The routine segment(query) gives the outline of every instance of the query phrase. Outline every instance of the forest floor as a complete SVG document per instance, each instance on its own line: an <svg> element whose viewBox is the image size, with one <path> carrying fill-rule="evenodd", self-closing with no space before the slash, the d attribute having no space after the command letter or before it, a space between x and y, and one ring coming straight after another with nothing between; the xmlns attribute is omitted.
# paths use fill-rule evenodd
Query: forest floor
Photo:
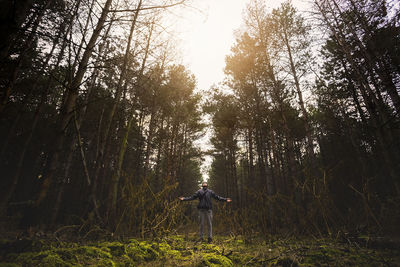
<svg viewBox="0 0 400 267"><path fill-rule="evenodd" d="M36 238L21 238L13 240L0 240L0 266L400 266L400 252L399 247L386 244L383 248L377 248L375 243L365 238L358 238L356 242L349 239L336 240L329 238L303 238L299 239L289 238L268 238L268 240L258 238L244 239L240 237L216 236L211 244L199 242L197 237L193 234L188 236L174 235L152 240L128 239L121 241L106 241L64 242L56 239Z"/></svg>

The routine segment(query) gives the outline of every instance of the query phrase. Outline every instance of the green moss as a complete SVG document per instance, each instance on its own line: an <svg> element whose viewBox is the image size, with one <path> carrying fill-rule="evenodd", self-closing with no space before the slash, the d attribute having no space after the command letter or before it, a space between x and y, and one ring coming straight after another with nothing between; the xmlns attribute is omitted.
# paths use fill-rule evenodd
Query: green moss
<svg viewBox="0 0 400 267"><path fill-rule="evenodd" d="M129 239L128 242L130 244L139 244L139 241L136 239Z"/></svg>
<svg viewBox="0 0 400 267"><path fill-rule="evenodd" d="M176 250L171 250L169 251L167 256L173 258L181 259L182 255L180 251ZM193 255L189 252L190 253L186 255Z"/></svg>
<svg viewBox="0 0 400 267"><path fill-rule="evenodd" d="M75 254L71 249L66 248L64 249L58 249L55 251L59 256L62 260L69 262L76 263L78 262L78 258Z"/></svg>
<svg viewBox="0 0 400 267"><path fill-rule="evenodd" d="M118 258L119 259L115 261L116 265L116 266L121 267L137 266L136 265L134 260L133 262L133 258L132 260L128 255L123 255L122 257Z"/></svg>
<svg viewBox="0 0 400 267"><path fill-rule="evenodd" d="M169 253L167 252L170 251L172 249L170 245L168 243L164 242L157 243L153 242L152 247L158 250L159 252L160 250L161 255L165 255Z"/></svg>
<svg viewBox="0 0 400 267"><path fill-rule="evenodd" d="M139 245L142 250L146 252L146 256L145 259L149 261L149 260L153 260L159 256L159 253L153 248L152 244L150 244L146 242L143 241L139 243Z"/></svg>
<svg viewBox="0 0 400 267"><path fill-rule="evenodd" d="M110 253L99 248L90 246L80 246L82 247L70 248L63 248L48 250L40 252L28 252L19 254L15 259L15 262L22 265L35 266L73 266L80 265L115 266Z"/></svg>
<svg viewBox="0 0 400 267"><path fill-rule="evenodd" d="M72 265L68 263L63 261L60 256L59 256L55 254L49 254L41 260L40 264L36 265L39 266L72 266Z"/></svg>
<svg viewBox="0 0 400 267"><path fill-rule="evenodd" d="M187 241L185 241L184 237L180 235L175 235L177 236L171 236L165 237L163 241L167 243L173 247L177 250L185 250L187 246Z"/></svg>
<svg viewBox="0 0 400 267"><path fill-rule="evenodd" d="M176 235L172 236L168 236L168 239L172 240L172 241L180 243L185 242L184 237L185 236L179 235Z"/></svg>
<svg viewBox="0 0 400 267"><path fill-rule="evenodd" d="M112 257L112 255L108 252L104 250L97 247L91 246L83 246L76 248L72 249L72 251L80 255L82 255L87 257L101 259L99 258L111 259Z"/></svg>
<svg viewBox="0 0 400 267"><path fill-rule="evenodd" d="M132 259L137 262L141 262L144 261L145 257L145 253L144 252L140 247L129 244L126 249L127 251L127 255Z"/></svg>
<svg viewBox="0 0 400 267"><path fill-rule="evenodd" d="M400 261L399 251L391 250L375 250L338 243L330 239L310 240L288 240L290 239L271 241L267 246L265 241L253 239L251 243L246 244L242 239L225 239L221 237L212 244L202 244L195 242L195 238L184 240L182 236L169 236L158 240L158 242L140 241L132 239L127 242L102 242L85 245L80 245L76 243L57 243L54 248L48 241L34 242L27 240L20 242L13 241L2 242L7 248L1 251L1 260L0 267L7 266L119 266L225 266L308 266L379 266L385 263L392 264Z"/></svg>
<svg viewBox="0 0 400 267"><path fill-rule="evenodd" d="M161 256L168 257L180 258L181 256L181 255L180 251L171 248L171 247L168 243L164 242L159 242L161 243L154 243L152 244L152 248L158 251Z"/></svg>
<svg viewBox="0 0 400 267"><path fill-rule="evenodd" d="M29 252L23 253L18 256L16 260L16 262L24 266L71 266L73 265L69 263L64 261L60 256L53 251L46 251L42 252L38 252L40 253L33 252Z"/></svg>
<svg viewBox="0 0 400 267"><path fill-rule="evenodd" d="M242 265L250 263L254 257L255 256L247 254L239 253L233 253L233 254L229 256L229 257L235 265Z"/></svg>
<svg viewBox="0 0 400 267"><path fill-rule="evenodd" d="M2 262L4 263L0 263L0 267L18 267L21 265L19 265L15 263L14 263Z"/></svg>
<svg viewBox="0 0 400 267"><path fill-rule="evenodd" d="M222 249L219 247L213 244L202 244L202 249L208 252L218 253L220 254L222 253Z"/></svg>
<svg viewBox="0 0 400 267"><path fill-rule="evenodd" d="M321 264L319 263L331 264L336 263L338 259L342 259L346 256L344 252L335 247L334 243L329 245L324 244L317 247L313 249L309 249L308 248L309 252L305 254L303 261L306 264Z"/></svg>
<svg viewBox="0 0 400 267"><path fill-rule="evenodd" d="M110 267L114 267L117 265L110 259L98 259L97 261L93 263L93 266L99 266Z"/></svg>
<svg viewBox="0 0 400 267"><path fill-rule="evenodd" d="M0 251L0 255L15 253L18 254L28 252L38 252L51 249L51 244L47 243L46 242L41 240L22 239L20 240L15 240L11 241L3 240L1 242Z"/></svg>
<svg viewBox="0 0 400 267"><path fill-rule="evenodd" d="M184 251L180 251L181 256L184 257L189 257L193 255L193 252L190 250L182 250Z"/></svg>
<svg viewBox="0 0 400 267"><path fill-rule="evenodd" d="M332 259L327 255L319 251L317 251L312 253L311 253L307 255L304 259L304 263L308 264L325 263L329 263Z"/></svg>
<svg viewBox="0 0 400 267"><path fill-rule="evenodd" d="M112 256L121 256L126 254L126 252L127 252L124 244L117 242L104 242L100 244L99 247L104 248L108 248L108 249Z"/></svg>
<svg viewBox="0 0 400 267"><path fill-rule="evenodd" d="M274 261L274 265L281 266L290 266L295 267L299 266L298 263L291 259L292 258L286 257L282 257L284 258L277 259L275 264L275 262Z"/></svg>
<svg viewBox="0 0 400 267"><path fill-rule="evenodd" d="M246 244L245 243L244 240L240 239L236 239L235 241L234 239L234 245L242 246Z"/></svg>
<svg viewBox="0 0 400 267"><path fill-rule="evenodd" d="M215 254L216 253L205 253L201 256L203 257L203 262L201 262L207 266L213 267L220 266L233 266L233 265L232 261L228 258L224 256Z"/></svg>
<svg viewBox="0 0 400 267"><path fill-rule="evenodd" d="M372 262L380 262L381 260L381 259L373 257L373 256L371 257L363 253L353 253L355 254L348 255L345 260L348 264L355 265L364 265L368 264Z"/></svg>
<svg viewBox="0 0 400 267"><path fill-rule="evenodd" d="M129 243L126 248L126 254L135 261L138 262L155 260L159 255L159 254L152 246L152 244L150 244L144 241L139 242L135 241Z"/></svg>

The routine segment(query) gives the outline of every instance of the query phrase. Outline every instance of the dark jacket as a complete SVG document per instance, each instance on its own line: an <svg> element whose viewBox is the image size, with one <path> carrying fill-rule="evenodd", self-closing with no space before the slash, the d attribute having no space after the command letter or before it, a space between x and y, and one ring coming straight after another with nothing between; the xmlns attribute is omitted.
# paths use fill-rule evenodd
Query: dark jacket
<svg viewBox="0 0 400 267"><path fill-rule="evenodd" d="M199 203L197 207L199 209L203 209L210 210L212 209L212 205L211 198L212 197L217 200L222 201L227 201L227 198L222 198L224 197L219 196L209 189L205 189L201 188L203 189L199 189L195 194L190 197L186 197L182 200L186 201L193 200L197 198L199 198Z"/></svg>

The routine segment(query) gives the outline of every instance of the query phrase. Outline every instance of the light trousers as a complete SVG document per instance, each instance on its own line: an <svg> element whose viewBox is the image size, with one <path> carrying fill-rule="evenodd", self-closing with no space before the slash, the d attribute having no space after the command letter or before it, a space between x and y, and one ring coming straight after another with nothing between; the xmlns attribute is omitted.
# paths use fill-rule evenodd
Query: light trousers
<svg viewBox="0 0 400 267"><path fill-rule="evenodd" d="M204 226L205 222L207 222L208 230L208 238L212 238L212 210L199 209L199 214L200 232L200 238L203 238L204 234Z"/></svg>

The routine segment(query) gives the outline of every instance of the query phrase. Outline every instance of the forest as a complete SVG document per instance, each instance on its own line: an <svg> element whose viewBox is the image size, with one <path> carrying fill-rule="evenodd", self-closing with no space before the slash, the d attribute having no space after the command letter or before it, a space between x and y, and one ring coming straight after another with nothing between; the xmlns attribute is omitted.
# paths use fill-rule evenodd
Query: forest
<svg viewBox="0 0 400 267"><path fill-rule="evenodd" d="M166 27L166 22L178 8L189 8L196 0L0 0L0 266L11 266L147 266L158 260L158 264L197 266L300 266L364 265L391 266L400 263L400 17L400 6L396 0L311 0L312 9L302 13L288 0L275 9L268 8L268 1L250 0L243 13L243 26L234 33L236 39L226 57L224 82L208 88L198 88L196 77L180 60L174 36ZM209 187L220 195L232 198L232 203L216 203L214 220L215 244L199 245L195 242L198 230L196 202L179 202L178 196L193 194L208 175ZM204 150L198 141L208 135L213 148ZM212 157L212 162L204 174L205 157Z"/></svg>

